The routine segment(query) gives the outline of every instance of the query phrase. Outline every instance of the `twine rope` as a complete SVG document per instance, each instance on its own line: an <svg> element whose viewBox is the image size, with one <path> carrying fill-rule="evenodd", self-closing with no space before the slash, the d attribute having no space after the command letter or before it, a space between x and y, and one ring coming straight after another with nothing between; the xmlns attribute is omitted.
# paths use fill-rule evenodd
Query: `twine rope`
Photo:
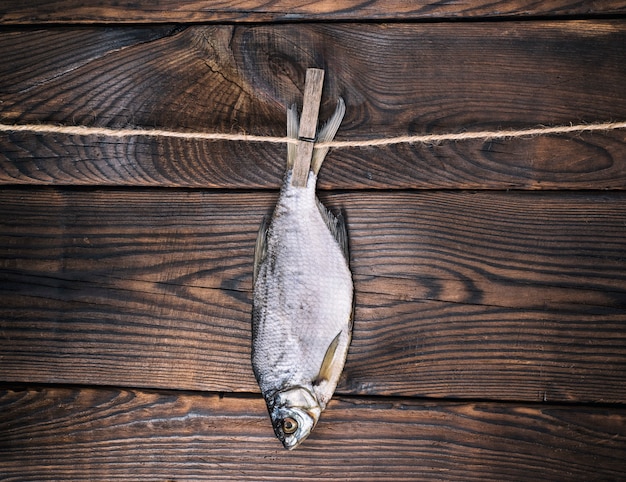
<svg viewBox="0 0 626 482"><path fill-rule="evenodd" d="M613 122L565 125L550 127L541 127L511 130L475 131L456 133L415 135L361 140L354 140L323 142L316 143L314 147L339 148L385 146L399 144L435 144L448 141L483 140L532 137L555 134L578 133L596 131L606 131L626 128L626 121L622 122ZM46 124L24 124L18 125L0 124L0 132L30 132L40 134L61 134L85 136L89 135L115 137L123 138L136 136L153 137L163 137L196 140L217 140L282 144L296 144L299 140L287 137L262 136L245 134L194 132L185 132L156 129L114 129L97 127L75 126L65 126Z"/></svg>

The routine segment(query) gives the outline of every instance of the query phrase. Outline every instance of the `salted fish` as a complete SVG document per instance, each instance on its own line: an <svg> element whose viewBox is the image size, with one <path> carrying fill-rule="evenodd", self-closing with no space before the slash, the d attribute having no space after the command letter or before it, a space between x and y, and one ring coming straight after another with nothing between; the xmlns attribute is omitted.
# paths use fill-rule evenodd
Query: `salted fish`
<svg viewBox="0 0 626 482"><path fill-rule="evenodd" d="M289 451L298 446L311 432L334 392L342 372L351 338L353 302L353 284L350 270L346 224L342 215L334 215L321 204L315 193L318 172L329 149L322 147L314 149L306 187L293 187L291 181L296 152L295 146L289 143L286 170L278 201L271 218L264 220L259 232L255 251L252 329L252 363L255 375L265 400L276 436ZM317 141L331 141L334 137L345 114L345 104L341 98L334 113L318 134ZM288 137L297 138L299 122L295 106L288 111L287 125Z"/></svg>

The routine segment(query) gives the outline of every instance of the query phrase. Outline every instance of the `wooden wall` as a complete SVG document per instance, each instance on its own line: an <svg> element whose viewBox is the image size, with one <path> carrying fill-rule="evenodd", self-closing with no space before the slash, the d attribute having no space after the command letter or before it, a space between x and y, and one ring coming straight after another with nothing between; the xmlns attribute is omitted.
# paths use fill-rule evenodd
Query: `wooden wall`
<svg viewBox="0 0 626 482"><path fill-rule="evenodd" d="M275 202L285 162L285 146L239 142L1 132L0 141L0 480L626 480L626 130L604 132L332 150L320 175L320 198L331 207L346 211L357 300L353 343L338 391L312 436L295 452L286 452L274 436L250 366L250 309L253 247L259 223ZM615 0L596 2L503 0L456 2L291 2L218 1L102 2L6 0L0 6L0 122L284 135L286 106L301 99L306 67L326 69L322 119L329 115L338 96L345 98L348 112L337 139L350 140L427 133L449 133L626 120L626 2Z"/></svg>

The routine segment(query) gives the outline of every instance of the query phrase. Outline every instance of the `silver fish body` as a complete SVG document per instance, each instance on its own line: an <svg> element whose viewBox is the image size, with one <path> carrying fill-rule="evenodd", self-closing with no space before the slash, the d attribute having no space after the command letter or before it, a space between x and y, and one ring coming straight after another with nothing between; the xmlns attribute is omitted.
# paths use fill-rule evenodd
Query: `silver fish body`
<svg viewBox="0 0 626 482"><path fill-rule="evenodd" d="M351 338L353 298L353 284L349 265L345 222L341 216L334 216L317 199L315 191L317 172L326 152L315 153L306 187L291 186L291 178L294 152L290 151L288 158L288 167L276 206L269 222L261 226L256 246L253 306L252 366L262 393L265 399L276 435L287 449L293 449L309 435L333 394L342 372ZM337 110L318 138L325 140L332 140L346 108L341 100ZM288 133L293 136L297 128L297 118L294 110L289 112Z"/></svg>

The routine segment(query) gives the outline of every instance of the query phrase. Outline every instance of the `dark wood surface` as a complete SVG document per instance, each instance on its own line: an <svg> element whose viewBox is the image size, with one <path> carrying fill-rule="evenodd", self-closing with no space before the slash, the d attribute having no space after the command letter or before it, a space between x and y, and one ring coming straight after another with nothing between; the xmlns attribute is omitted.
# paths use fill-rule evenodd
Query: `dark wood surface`
<svg viewBox="0 0 626 482"><path fill-rule="evenodd" d="M18 25L72 23L113 23L194 22L228 22L319 21L356 20L469 19L484 17L530 17L623 14L626 10L626 5L623 0L608 0L585 2L570 0L552 0L539 2L531 0L470 0L462 2L443 2L432 0L416 2L408 2L400 0L377 0L371 1L355 0L296 2L292 0L271 0L267 1L247 0L232 2L220 0L161 0L157 3L146 0L123 2L112 0L99 1L95 4L76 0L4 0L0 6L0 22L9 25Z"/></svg>
<svg viewBox="0 0 626 482"><path fill-rule="evenodd" d="M333 209L343 209L348 222L356 295L354 339L338 390L310 439L294 452L286 452L274 436L249 363L252 253L258 225L274 204L285 164L285 146L156 138L0 133L0 480L626 480L626 130L604 132L331 151L320 177L320 198ZM30 0L0 4L0 122L284 135L286 106L301 99L306 67L326 69L321 118L329 116L339 95L349 108L337 138L361 140L421 133L449 133L626 120L626 4L622 2L522 1L418 2L263 2L86 2Z"/></svg>
<svg viewBox="0 0 626 482"><path fill-rule="evenodd" d="M541 401L621 402L626 396L626 312L626 196L622 193L557 193L373 192L369 193L323 194L328 206L343 209L348 221L357 304L354 336L339 393ZM73 383L226 391L258 392L250 367L249 352L252 259L257 226L276 200L275 194L253 192L217 193L199 191L93 190L43 189L34 190L6 189L0 193L1 303L0 338L4 380Z"/></svg>
<svg viewBox="0 0 626 482"><path fill-rule="evenodd" d="M50 480L50 473L63 480L84 480L97 473L102 480L327 480L475 480L479 481L594 480L621 480L624 475L623 451L626 438L626 409L558 405L439 402L386 399L335 398L306 444L291 453L284 450L268 428L266 409L261 398L113 389L44 388L26 389L0 390L0 455L5 480Z"/></svg>
<svg viewBox="0 0 626 482"><path fill-rule="evenodd" d="M623 86L626 70L626 24L621 20L563 21L415 24L301 24L242 26L67 28L10 31L0 34L0 50L13 52L9 61L0 65L0 120L5 123L44 123L108 127L156 128L190 132L221 132L284 136L287 106L301 100L306 65L327 69L322 118L329 116L339 95L349 107L337 139L358 140L415 134L494 130L626 120L626 98ZM445 142L438 145L333 150L320 176L322 189L401 188L436 189L623 189L626 184L626 141L623 130L507 140ZM284 168L285 146L235 142L213 142L146 137L117 138L0 132L0 183L41 184L278 188Z"/></svg>

